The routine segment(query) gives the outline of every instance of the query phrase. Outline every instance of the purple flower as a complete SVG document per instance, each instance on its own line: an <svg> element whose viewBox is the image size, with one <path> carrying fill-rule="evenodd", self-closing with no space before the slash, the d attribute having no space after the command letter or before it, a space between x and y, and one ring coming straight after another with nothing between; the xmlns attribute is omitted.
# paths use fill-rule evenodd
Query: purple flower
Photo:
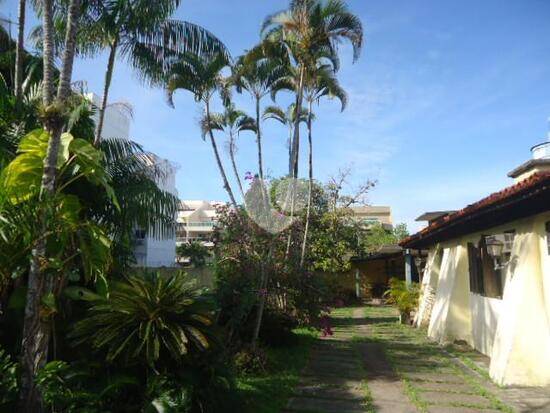
<svg viewBox="0 0 550 413"><path fill-rule="evenodd" d="M247 180L253 180L254 178L254 177L250 171L247 171L245 174L244 179Z"/></svg>

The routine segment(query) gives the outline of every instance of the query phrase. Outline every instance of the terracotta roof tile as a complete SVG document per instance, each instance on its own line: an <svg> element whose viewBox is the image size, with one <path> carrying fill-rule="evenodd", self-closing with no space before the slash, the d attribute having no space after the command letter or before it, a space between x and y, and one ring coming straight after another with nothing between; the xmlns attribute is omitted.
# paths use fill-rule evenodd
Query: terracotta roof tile
<svg viewBox="0 0 550 413"><path fill-rule="evenodd" d="M421 239L454 223L459 220L479 212L485 209L499 204L524 192L528 192L536 186L545 182L550 183L550 172L539 172L532 175L524 180L502 190L494 193L454 213L445 216L437 220L418 232L402 240L399 245L406 247L410 243Z"/></svg>

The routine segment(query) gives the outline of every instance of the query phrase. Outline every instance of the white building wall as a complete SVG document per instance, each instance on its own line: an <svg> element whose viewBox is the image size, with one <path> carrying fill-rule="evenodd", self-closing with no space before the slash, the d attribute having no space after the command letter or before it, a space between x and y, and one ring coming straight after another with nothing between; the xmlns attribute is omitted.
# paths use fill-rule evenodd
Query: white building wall
<svg viewBox="0 0 550 413"><path fill-rule="evenodd" d="M146 267L172 267L176 265L176 233L175 229L170 237L161 239L148 236L146 239ZM159 188L177 197L178 195L175 182L175 177L177 169L176 166L167 160L154 156L155 165L162 170L162 175L156 181ZM176 220L176 215L173 219Z"/></svg>
<svg viewBox="0 0 550 413"><path fill-rule="evenodd" d="M136 265L141 266L153 267L174 266L175 262L176 234L174 230L173 235L167 238L158 239L147 235L144 239L139 240L134 250L136 261ZM102 134L102 138L107 139L121 139L126 140L130 139L130 121L129 110L125 109L123 104L107 106L105 113ZM177 191L175 181L175 177L177 169L174 164L153 154L148 154L152 163L163 172L163 176L156 179L156 182L160 189L169 192L177 197ZM89 93L88 97L97 108L101 103L101 99L97 94ZM99 117L98 112L94 115L94 120L97 124Z"/></svg>
<svg viewBox="0 0 550 413"><path fill-rule="evenodd" d="M128 140L130 136L130 121L129 110L125 110L123 105L112 105L106 107L104 118L104 122L102 132L102 138L107 139L112 139L114 138ZM89 92L88 97L96 107L100 107L101 103L101 98L97 95ZM93 118L97 125L99 118L97 110Z"/></svg>

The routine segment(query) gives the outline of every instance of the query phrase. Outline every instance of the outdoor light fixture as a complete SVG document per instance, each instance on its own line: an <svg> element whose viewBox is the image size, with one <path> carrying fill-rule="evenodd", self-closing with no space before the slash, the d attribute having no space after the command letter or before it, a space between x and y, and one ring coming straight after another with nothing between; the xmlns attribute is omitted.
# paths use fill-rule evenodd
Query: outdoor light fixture
<svg viewBox="0 0 550 413"><path fill-rule="evenodd" d="M495 237L486 237L486 248L487 252L494 262L494 266L495 270L499 270L505 268L509 261L501 263L499 262L503 254L504 248L504 243Z"/></svg>

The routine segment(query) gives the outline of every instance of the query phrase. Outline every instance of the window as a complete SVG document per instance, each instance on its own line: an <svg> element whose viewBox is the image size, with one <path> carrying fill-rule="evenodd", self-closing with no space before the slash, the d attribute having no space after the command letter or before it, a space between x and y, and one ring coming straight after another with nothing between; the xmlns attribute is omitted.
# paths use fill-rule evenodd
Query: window
<svg viewBox="0 0 550 413"><path fill-rule="evenodd" d="M501 298L504 290L506 271L506 265L510 261L515 233L514 229L503 233L487 236L482 236L477 246L472 243L468 243L469 276L470 284L470 292L492 298ZM488 254L487 245L488 240L501 242L502 246L502 255L495 259Z"/></svg>
<svg viewBox="0 0 550 413"><path fill-rule="evenodd" d="M547 247L548 256L549 254L550 256L550 221L545 224L546 233Z"/></svg>

